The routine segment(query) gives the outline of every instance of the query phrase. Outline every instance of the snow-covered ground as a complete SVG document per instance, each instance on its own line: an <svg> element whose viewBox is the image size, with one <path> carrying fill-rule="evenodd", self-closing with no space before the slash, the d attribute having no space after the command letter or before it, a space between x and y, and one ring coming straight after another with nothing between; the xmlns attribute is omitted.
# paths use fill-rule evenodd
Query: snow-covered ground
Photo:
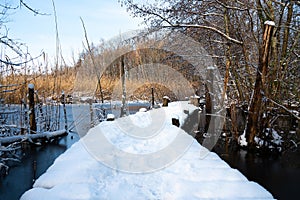
<svg viewBox="0 0 300 200"><path fill-rule="evenodd" d="M230 167L214 153L210 152L199 144L190 136L181 129L171 124L171 117L177 116L182 124L187 115L187 111L190 113L196 108L186 103L171 103L169 107L159 109L149 112L140 112L132 116L111 121L103 122L89 131L87 135L56 159L54 163L35 183L32 189L23 194L21 200L64 199L76 199L80 200L93 199L192 199L273 199L272 195L257 183L248 181L239 171Z"/></svg>

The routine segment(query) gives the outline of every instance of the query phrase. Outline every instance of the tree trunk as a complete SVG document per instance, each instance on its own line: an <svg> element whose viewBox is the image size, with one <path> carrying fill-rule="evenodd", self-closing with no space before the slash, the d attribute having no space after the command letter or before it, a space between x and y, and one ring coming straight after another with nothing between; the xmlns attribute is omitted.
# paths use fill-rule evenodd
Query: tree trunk
<svg viewBox="0 0 300 200"><path fill-rule="evenodd" d="M237 140L239 136L238 130L237 117L237 113L236 104L231 104L230 109L230 120L231 118L232 131L235 139Z"/></svg>
<svg viewBox="0 0 300 200"><path fill-rule="evenodd" d="M230 69L232 61L231 60L231 54L230 43L227 43L225 48L226 62L225 66L226 66L224 81L224 89L222 95L221 104L222 106L225 100L229 78ZM225 9L224 16L225 32L228 37L229 35L229 22L228 11L226 7Z"/></svg>
<svg viewBox="0 0 300 200"><path fill-rule="evenodd" d="M209 126L214 123L212 123L212 118L211 114L213 113L214 102L213 99L214 97L212 96L216 94L213 94L213 67L208 67L207 72L206 82L205 87L205 111L206 115L205 120L205 125L204 129L205 133L208 133L209 130L212 130L213 127Z"/></svg>
<svg viewBox="0 0 300 200"><path fill-rule="evenodd" d="M293 13L293 4L291 1L288 6L288 10L286 18L286 22L284 27L284 31L282 43L281 57L280 62L280 66L281 68L279 72L278 71L280 79L281 80L283 80L285 73L287 65L287 54L289 39L290 31L290 27L292 19ZM280 90L281 86L281 82L279 81L278 81L275 89L274 90L273 98L275 99L276 96Z"/></svg>
<svg viewBox="0 0 300 200"><path fill-rule="evenodd" d="M274 22L267 21L265 24L264 32L263 37L263 43L260 49L259 50L259 61L258 65L256 79L253 94L251 99L250 102L249 112L247 120L246 131L246 139L249 148L253 148L255 145L254 137L257 135L259 126L259 122L261 113L261 107L262 99L264 94L264 90L265 80L267 72L268 66L269 53L271 41L274 26L275 26Z"/></svg>

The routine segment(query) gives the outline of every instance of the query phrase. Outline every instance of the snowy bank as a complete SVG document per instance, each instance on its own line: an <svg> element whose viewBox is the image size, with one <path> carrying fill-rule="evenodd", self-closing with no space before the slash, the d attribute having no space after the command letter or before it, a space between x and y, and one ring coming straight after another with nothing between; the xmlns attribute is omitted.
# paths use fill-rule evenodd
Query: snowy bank
<svg viewBox="0 0 300 200"><path fill-rule="evenodd" d="M121 121L104 122L89 131L87 135L56 159L54 163L35 183L32 189L23 194L21 200L64 199L76 199L80 200L93 199L216 199L272 199L272 195L257 183L248 181L239 171L231 168L214 153L210 152L199 144L190 136L179 128L171 124L171 116L178 115L181 123L187 115L182 110L191 112L194 108L187 104L180 108L169 103L169 107L156 110L154 114L150 112L140 112L133 116L127 117ZM161 125L152 127L156 135L150 135L146 132L138 133L156 121L158 113L165 119ZM117 149L135 156L124 159L119 155ZM108 144L103 144L100 139L106 138L115 148L112 152ZM181 145L174 142L179 138L187 142ZM149 157L153 161L145 160L147 156L152 154L158 157ZM159 151L163 156L154 154ZM99 155L102 151L108 155ZM170 162L164 163L164 158ZM136 163L129 159L136 159ZM172 146L168 151L163 151ZM169 160L165 157L174 158Z"/></svg>

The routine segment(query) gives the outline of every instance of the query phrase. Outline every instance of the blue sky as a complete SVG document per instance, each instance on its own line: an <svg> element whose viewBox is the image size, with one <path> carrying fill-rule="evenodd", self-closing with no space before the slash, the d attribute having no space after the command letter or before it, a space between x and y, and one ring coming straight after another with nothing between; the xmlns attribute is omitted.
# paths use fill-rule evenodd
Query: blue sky
<svg viewBox="0 0 300 200"><path fill-rule="evenodd" d="M78 55L83 49L83 42L85 42L84 33L80 19L81 16L84 21L88 34L89 41L97 44L102 39L108 40L118 34L144 27L141 24L142 20L133 18L126 12L126 8L120 6L117 0L54 0L58 19L59 38L61 43L62 51L64 57L68 63L72 63L72 54L74 54L76 59ZM7 24L9 29L9 35L11 38L18 39L22 42L27 44L29 51L33 56L38 55L41 51L45 51L48 55L50 62L55 54L55 50L56 44L55 39L56 35L55 30L55 23L53 7L51 0L24 0L28 5L42 13L47 13L51 15L35 15L24 8L18 9L11 15L9 17L10 22Z"/></svg>

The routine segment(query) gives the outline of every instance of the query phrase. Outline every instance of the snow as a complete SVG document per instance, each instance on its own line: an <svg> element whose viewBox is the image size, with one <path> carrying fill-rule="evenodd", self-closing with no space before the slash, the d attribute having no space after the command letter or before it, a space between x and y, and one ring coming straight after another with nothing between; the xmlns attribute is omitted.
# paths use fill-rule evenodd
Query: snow
<svg viewBox="0 0 300 200"><path fill-rule="evenodd" d="M199 96L195 94L196 95L194 95L189 98L200 98L200 96Z"/></svg>
<svg viewBox="0 0 300 200"><path fill-rule="evenodd" d="M212 70L216 69L216 67L214 66L210 66L208 67L207 68L207 69Z"/></svg>
<svg viewBox="0 0 300 200"><path fill-rule="evenodd" d="M272 129L271 132L272 130L272 135L273 139L272 142L278 145L281 145L283 141L282 142L282 137L278 134L276 130Z"/></svg>
<svg viewBox="0 0 300 200"><path fill-rule="evenodd" d="M238 141L239 145L242 146L247 146L248 144L246 140L246 136L245 138L246 133L245 130L243 134L239 136Z"/></svg>
<svg viewBox="0 0 300 200"><path fill-rule="evenodd" d="M115 118L114 114L107 114L107 119L113 119L111 120L115 119Z"/></svg>
<svg viewBox="0 0 300 200"><path fill-rule="evenodd" d="M264 24L266 25L275 26L275 22L273 21L265 21Z"/></svg>
<svg viewBox="0 0 300 200"><path fill-rule="evenodd" d="M256 136L255 137L254 139L256 143L257 143L259 147L268 147L270 149L276 149L280 152L282 149L281 147L283 143L282 137L278 134L276 130L268 128L267 127L264 133L266 138L267 136L268 138L269 139L261 138L260 138ZM268 134L272 133L271 134L271 135Z"/></svg>
<svg viewBox="0 0 300 200"><path fill-rule="evenodd" d="M112 121L105 121L90 130L87 135L56 159L54 163L43 175L38 178L32 188L22 195L21 200L64 199L75 199L79 200L96 199L211 199L273 199L272 195L257 183L249 181L237 170L230 167L214 153L207 150L181 129L171 124L171 116L177 115L182 125L187 116L182 110L188 110L190 114L196 108L188 103L179 105L171 102L168 107L156 109L151 112L138 112L137 114ZM132 159L119 157L117 150L133 155ZM145 130L153 127L156 132L151 135L151 130L148 134ZM159 156L153 160L147 155L155 154ZM109 151L108 144L115 147L114 151ZM181 140L185 145L175 143ZM159 114L161 123L157 125ZM100 139L106 139L108 143L104 143ZM123 121L127 123L127 127L122 125ZM108 160L101 160L104 156ZM105 155L99 155L99 151ZM170 151L163 151L169 148ZM164 163L165 159L169 162Z"/></svg>
<svg viewBox="0 0 300 200"><path fill-rule="evenodd" d="M290 111L295 114L293 115L300 116L299 112L296 110L295 110ZM293 106L293 105L292 104L292 106Z"/></svg>
<svg viewBox="0 0 300 200"><path fill-rule="evenodd" d="M147 112L147 109L145 108L141 108L140 107L139 112Z"/></svg>
<svg viewBox="0 0 300 200"><path fill-rule="evenodd" d="M34 89L34 84L30 83L29 85L28 83L28 88L30 89Z"/></svg>
<svg viewBox="0 0 300 200"><path fill-rule="evenodd" d="M4 137L0 137L0 144L6 144L13 143L19 141L24 141L28 140L31 141L35 139L44 138L50 139L56 137L62 136L66 134L67 132L64 128L63 130L59 130L51 132L45 132L33 134L17 135Z"/></svg>

